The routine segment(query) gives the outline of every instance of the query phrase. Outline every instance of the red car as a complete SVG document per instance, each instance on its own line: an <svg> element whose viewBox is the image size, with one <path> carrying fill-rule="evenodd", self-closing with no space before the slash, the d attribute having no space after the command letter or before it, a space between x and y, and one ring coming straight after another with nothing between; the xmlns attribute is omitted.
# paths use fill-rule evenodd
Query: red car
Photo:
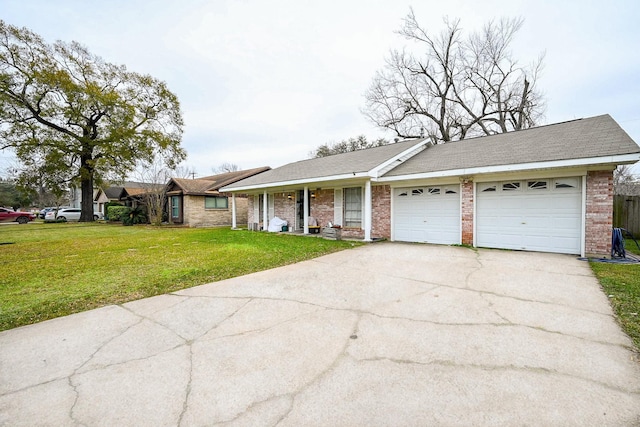
<svg viewBox="0 0 640 427"><path fill-rule="evenodd" d="M15 211L5 208L0 208L0 222L17 222L21 224L24 224L34 220L37 217L33 214L28 212Z"/></svg>

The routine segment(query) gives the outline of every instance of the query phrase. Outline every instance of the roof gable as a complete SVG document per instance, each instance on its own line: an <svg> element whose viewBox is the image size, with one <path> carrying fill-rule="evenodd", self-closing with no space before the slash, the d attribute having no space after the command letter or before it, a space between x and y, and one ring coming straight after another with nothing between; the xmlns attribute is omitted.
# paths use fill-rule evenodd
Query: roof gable
<svg viewBox="0 0 640 427"><path fill-rule="evenodd" d="M235 189L296 181L300 181L348 175L365 174L384 164L391 159L422 143L425 140L407 140L381 146L318 158L309 159L287 164L252 177L237 182L232 185L228 185L225 189L231 191Z"/></svg>
<svg viewBox="0 0 640 427"><path fill-rule="evenodd" d="M168 184L169 191L176 191L181 192L186 195L197 195L218 194L221 187L235 182L264 172L270 170L270 167L265 166L256 168L238 171L228 172L211 176L193 179L181 178L171 178Z"/></svg>

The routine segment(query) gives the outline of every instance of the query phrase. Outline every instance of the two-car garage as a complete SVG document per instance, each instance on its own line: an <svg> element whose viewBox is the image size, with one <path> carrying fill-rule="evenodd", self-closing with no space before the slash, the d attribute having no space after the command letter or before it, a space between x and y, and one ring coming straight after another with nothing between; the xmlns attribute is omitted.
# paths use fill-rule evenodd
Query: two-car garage
<svg viewBox="0 0 640 427"><path fill-rule="evenodd" d="M581 177L525 179L476 183L475 200L474 230L476 247L485 247L576 254L580 254L583 223ZM393 189L392 221L393 239L397 241L422 242L445 244L461 244L461 217L460 213L461 197L460 185L397 188Z"/></svg>

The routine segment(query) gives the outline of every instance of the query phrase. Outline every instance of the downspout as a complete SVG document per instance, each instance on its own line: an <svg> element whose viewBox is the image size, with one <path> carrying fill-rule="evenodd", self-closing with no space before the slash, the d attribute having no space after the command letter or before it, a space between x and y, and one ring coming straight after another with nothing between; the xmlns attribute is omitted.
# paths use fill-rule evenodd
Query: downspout
<svg viewBox="0 0 640 427"><path fill-rule="evenodd" d="M587 192L587 176L586 174L581 177L581 241L580 245L581 257L586 257L586 214Z"/></svg>
<svg viewBox="0 0 640 427"><path fill-rule="evenodd" d="M372 241L371 237L372 225L372 195L371 180L367 180L365 184L364 199L364 241L368 242Z"/></svg>

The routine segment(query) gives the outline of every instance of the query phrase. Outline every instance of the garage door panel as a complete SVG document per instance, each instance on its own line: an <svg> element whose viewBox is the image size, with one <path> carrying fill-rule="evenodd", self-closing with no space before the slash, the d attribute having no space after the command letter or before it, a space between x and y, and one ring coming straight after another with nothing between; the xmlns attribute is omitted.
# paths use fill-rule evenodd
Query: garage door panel
<svg viewBox="0 0 640 427"><path fill-rule="evenodd" d="M394 193L394 210L393 215L394 241L424 242L444 244L454 244L460 242L460 206L459 186L435 186L433 187L415 187L403 189L396 189Z"/></svg>
<svg viewBox="0 0 640 427"><path fill-rule="evenodd" d="M580 186L580 178L566 178L557 180L551 179L536 181L528 180L479 184L477 196L476 229L476 242L478 246L512 249L517 249L578 254L580 250L582 204ZM496 191L482 192L485 188L492 188Z"/></svg>

